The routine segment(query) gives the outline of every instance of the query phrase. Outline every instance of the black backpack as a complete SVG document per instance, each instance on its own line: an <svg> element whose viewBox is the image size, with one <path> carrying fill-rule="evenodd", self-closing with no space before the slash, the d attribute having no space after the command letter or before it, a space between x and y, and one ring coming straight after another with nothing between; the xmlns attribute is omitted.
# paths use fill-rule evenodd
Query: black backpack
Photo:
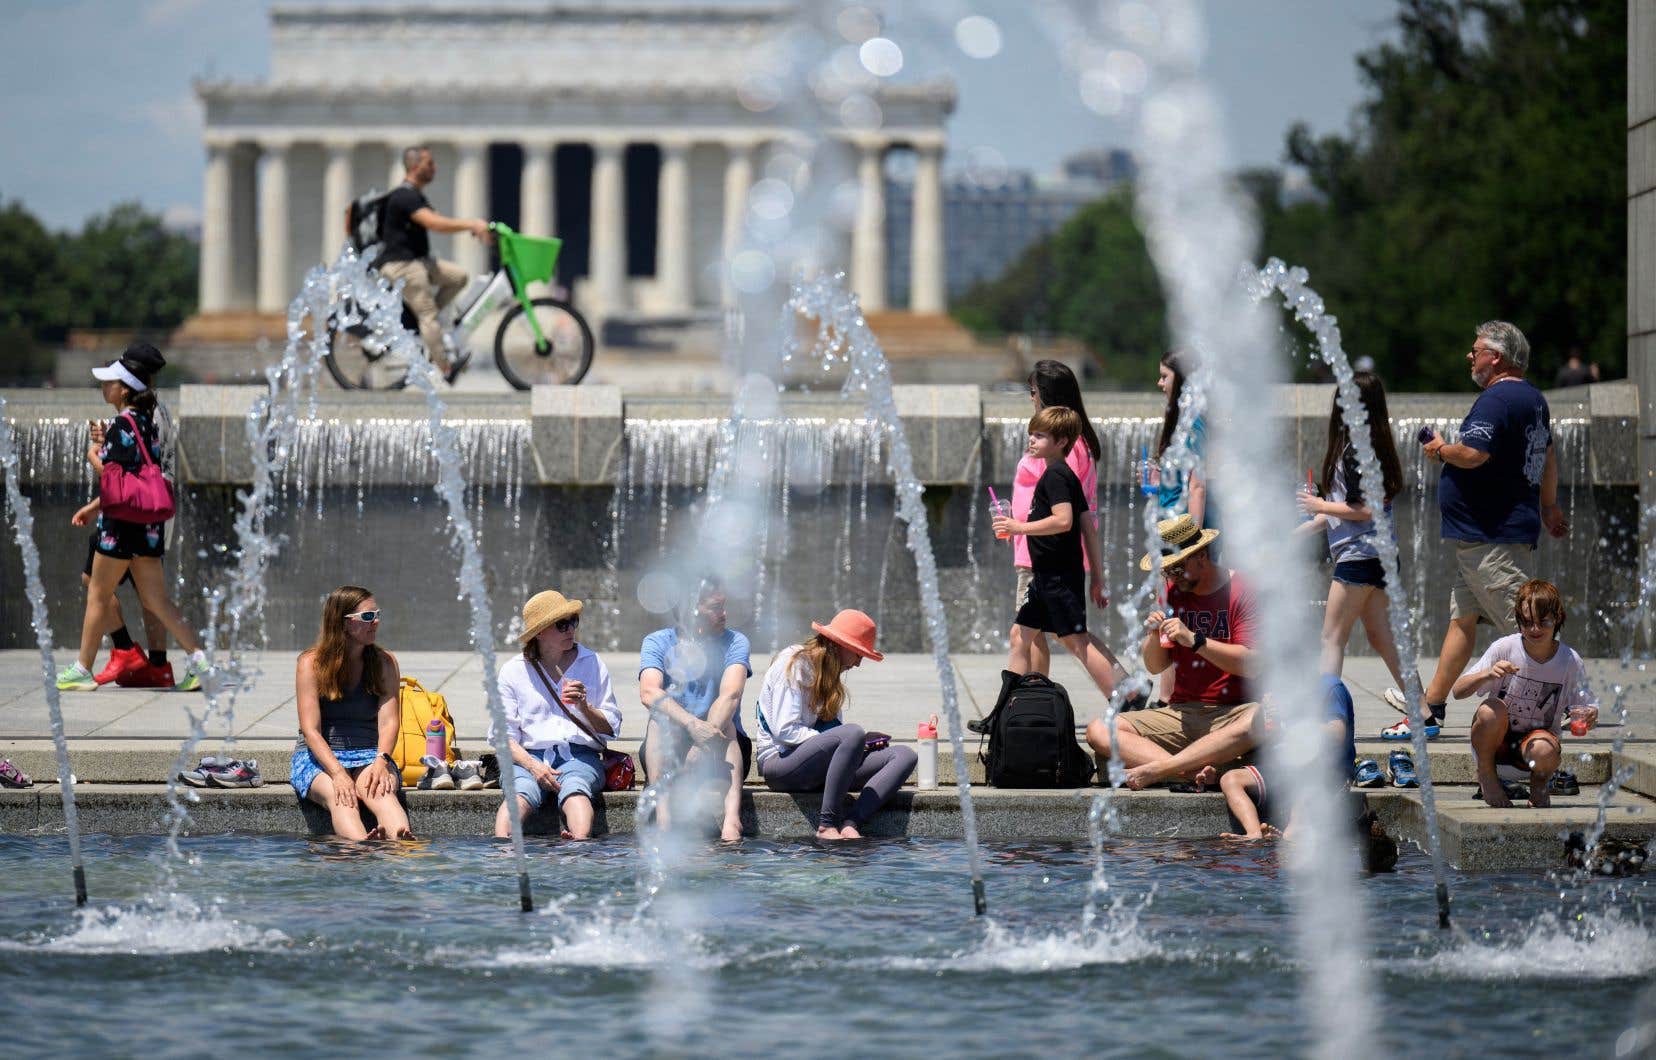
<svg viewBox="0 0 1656 1060"><path fill-rule="evenodd" d="M1040 673L1020 675L1003 670L1001 694L987 722L988 752L980 755L986 763L988 784L1008 788L1079 787L1087 784L1095 771L1091 755L1076 744L1074 711L1065 688Z"/></svg>
<svg viewBox="0 0 1656 1060"><path fill-rule="evenodd" d="M346 211L346 234L354 250L360 253L381 240L381 230L385 208L390 192L371 189L370 191L352 201Z"/></svg>

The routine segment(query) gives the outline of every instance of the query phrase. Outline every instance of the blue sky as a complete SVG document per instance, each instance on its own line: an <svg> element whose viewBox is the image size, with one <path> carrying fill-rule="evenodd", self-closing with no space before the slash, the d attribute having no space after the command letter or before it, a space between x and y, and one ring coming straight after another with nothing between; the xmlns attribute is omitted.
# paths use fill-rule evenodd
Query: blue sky
<svg viewBox="0 0 1656 1060"><path fill-rule="evenodd" d="M199 76L263 79L268 69L267 0L7 0L5 34L0 36L0 129L0 197L20 200L52 227L70 227L117 202L132 199L183 220L195 216L201 196L200 112L190 85ZM1093 147L1131 146L1127 129L1089 112L1030 9L1041 0L889 0L897 38L911 25L925 38L924 59L945 65L960 85L960 103L951 125L951 165L971 147L990 147L1012 168L1049 172L1065 154ZM1210 75L1228 109L1233 151L1239 164L1278 163L1285 130L1298 119L1324 130L1343 130L1361 94L1354 56L1391 33L1396 0L1203 0L1209 21ZM986 15L1001 27L1003 48L993 59L971 59L954 46L948 27L965 13Z"/></svg>

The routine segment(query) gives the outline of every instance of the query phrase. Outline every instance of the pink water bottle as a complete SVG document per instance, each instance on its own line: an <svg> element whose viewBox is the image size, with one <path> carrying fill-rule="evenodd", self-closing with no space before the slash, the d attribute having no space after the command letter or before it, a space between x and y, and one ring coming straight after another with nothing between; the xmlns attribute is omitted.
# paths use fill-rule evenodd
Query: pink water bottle
<svg viewBox="0 0 1656 1060"><path fill-rule="evenodd" d="M425 732L426 738L425 755L447 762L446 747L446 728L441 718L433 718L429 723Z"/></svg>

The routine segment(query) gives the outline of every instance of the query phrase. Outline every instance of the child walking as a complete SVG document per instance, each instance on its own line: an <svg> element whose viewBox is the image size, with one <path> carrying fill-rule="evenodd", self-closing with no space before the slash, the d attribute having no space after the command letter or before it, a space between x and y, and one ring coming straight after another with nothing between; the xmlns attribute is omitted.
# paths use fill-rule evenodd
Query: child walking
<svg viewBox="0 0 1656 1060"><path fill-rule="evenodd" d="M1082 485L1065 458L1081 434L1081 416L1067 407L1049 406L1038 411L1030 421L1027 453L1045 463L1045 470L1037 481L1027 521L997 516L993 524L997 535L1026 535L1031 563L1030 590L1013 623L1008 669L1021 675L1034 670L1034 645L1046 633L1052 633L1081 664L1107 698L1117 683L1118 660L1087 628L1087 602L1080 518L1088 509Z"/></svg>
<svg viewBox="0 0 1656 1060"><path fill-rule="evenodd" d="M1388 620L1388 600L1372 506L1374 494L1378 493L1388 513L1403 484L1401 464L1393 441L1383 384L1375 373L1360 371L1354 378L1369 420L1369 437L1380 466L1382 482L1375 484L1361 482L1355 447L1337 399L1329 419L1328 440L1318 485L1320 496L1302 492L1299 499L1302 512L1312 517L1301 532L1325 531L1334 568L1321 635L1320 673L1337 677L1342 674L1345 652L1353 627L1360 620L1370 643L1381 656L1399 687L1404 687L1401 663Z"/></svg>
<svg viewBox="0 0 1656 1060"><path fill-rule="evenodd" d="M1529 804L1540 809L1550 805L1550 783L1561 762L1560 732L1566 716L1578 736L1595 726L1600 713L1580 656L1559 638L1567 616L1556 586L1533 578L1518 589L1514 611L1519 631L1494 641L1481 658L1453 686L1454 697L1486 696L1473 716L1470 735L1482 797L1491 807L1507 807L1512 804L1498 777L1497 766L1507 765L1530 770Z"/></svg>

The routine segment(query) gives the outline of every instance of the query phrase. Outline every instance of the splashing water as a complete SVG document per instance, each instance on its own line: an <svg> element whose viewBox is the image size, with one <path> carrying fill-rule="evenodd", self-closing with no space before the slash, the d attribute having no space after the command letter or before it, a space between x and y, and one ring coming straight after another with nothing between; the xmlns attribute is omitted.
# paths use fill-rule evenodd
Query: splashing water
<svg viewBox="0 0 1656 1060"><path fill-rule="evenodd" d="M1280 260L1272 257L1261 270L1244 267L1242 281L1260 302L1276 291L1298 321L1314 334L1321 359L1334 370L1336 395L1357 459L1361 482L1376 483L1384 481L1372 440L1367 407L1363 405L1348 356L1344 350L1338 320L1327 312L1322 298L1307 283L1310 274L1303 268L1290 268ZM1422 711L1422 688L1414 660L1419 656L1410 604L1403 592L1397 538L1389 504L1371 504L1377 546L1387 584L1400 589L1387 594L1389 622L1400 659L1409 660L1404 672L1408 715L1432 862L1440 928L1450 927L1450 909L1446 862L1440 836L1434 785Z"/></svg>
<svg viewBox="0 0 1656 1060"><path fill-rule="evenodd" d="M925 625L941 687L943 709L949 725L964 832L969 857L975 913L982 915L986 910L981 855L979 851L968 764L959 709L956 679L949 651L948 627L939 590L937 567L930 540L922 486L914 470L913 457L894 399L888 365L881 347L862 314L856 298L845 289L843 275L797 282L784 309L790 319L801 317L817 321L816 337L807 355L826 368L841 359L849 369L842 394L862 394L873 419L886 425L889 441L888 467L894 476L898 515L907 526L906 541L915 563ZM790 328L784 361L802 354L797 332Z"/></svg>
<svg viewBox="0 0 1656 1060"><path fill-rule="evenodd" d="M76 955L158 955L278 949L291 941L281 931L261 928L222 914L214 905L205 907L184 895L161 892L132 905L78 910L76 925L64 934L23 940L0 940L0 950L33 950Z"/></svg>
<svg viewBox="0 0 1656 1060"><path fill-rule="evenodd" d="M466 504L466 484L462 471L463 451L458 430L444 420L445 405L438 394L438 374L414 336L402 327L402 284L391 287L348 249L341 256L339 271L349 290L357 313L376 333L390 337L393 356L407 361L410 366L408 377L427 400L432 450L438 469L436 488L448 511L446 525L451 545L460 553L460 566L457 577L460 591L469 606L472 645L481 657L483 689L491 722L490 738L502 770L502 800L508 811L513 854L517 869L520 907L526 913L533 909L519 802L510 780L512 758L508 725L498 686L493 621L477 534Z"/></svg>
<svg viewBox="0 0 1656 1060"><path fill-rule="evenodd" d="M21 553L26 593L30 602L31 622L39 649L43 683L57 763L64 818L68 836L76 906L84 906L88 899L74 791L75 786L68 750L53 656L53 644L40 568L40 555L33 536L33 512L21 489L21 469L10 423L4 414L6 401L0 396L0 474L0 484L4 489L17 544Z"/></svg>

